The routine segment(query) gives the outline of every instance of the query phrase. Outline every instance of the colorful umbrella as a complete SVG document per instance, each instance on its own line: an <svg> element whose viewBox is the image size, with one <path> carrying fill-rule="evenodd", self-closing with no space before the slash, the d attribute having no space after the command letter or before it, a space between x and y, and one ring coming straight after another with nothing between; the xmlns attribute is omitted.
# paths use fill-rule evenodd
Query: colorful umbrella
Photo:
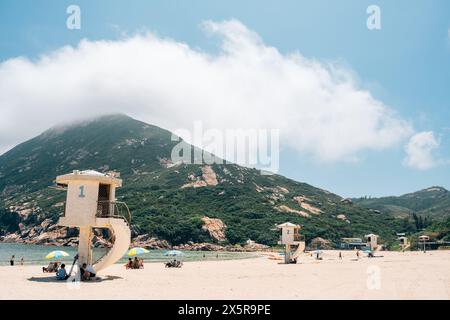
<svg viewBox="0 0 450 320"><path fill-rule="evenodd" d="M47 259L55 259L63 257L66 257L70 255L66 252L61 250L55 250L57 251L53 251L46 255L48 256L44 257Z"/></svg>
<svg viewBox="0 0 450 320"><path fill-rule="evenodd" d="M139 247L135 247L131 249L130 249L127 254L129 256L133 256L145 253L147 253L150 251L144 248Z"/></svg>
<svg viewBox="0 0 450 320"><path fill-rule="evenodd" d="M180 251L176 250L171 250L169 251L168 251L164 254L167 256L175 256L182 255L184 254Z"/></svg>

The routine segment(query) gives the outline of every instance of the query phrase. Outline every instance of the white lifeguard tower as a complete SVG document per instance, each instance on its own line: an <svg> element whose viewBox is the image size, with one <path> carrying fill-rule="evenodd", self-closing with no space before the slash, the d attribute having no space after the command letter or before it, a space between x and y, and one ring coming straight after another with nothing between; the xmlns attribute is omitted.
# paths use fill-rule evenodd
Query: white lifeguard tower
<svg viewBox="0 0 450 320"><path fill-rule="evenodd" d="M304 237L299 232L302 226L294 224L287 222L276 226L280 233L280 237L278 243L280 245L285 245L285 263L291 263L296 260L301 253L305 250L305 242ZM297 250L291 255L291 246L297 246Z"/></svg>
<svg viewBox="0 0 450 320"><path fill-rule="evenodd" d="M370 250L377 250L379 246L378 243L378 237L380 236L373 234L367 234L369 235L365 235L365 239L367 244L368 245L366 246L370 248Z"/></svg>
<svg viewBox="0 0 450 320"><path fill-rule="evenodd" d="M119 174L114 172L108 173L102 173L91 170L82 171L74 170L73 173L62 175L56 178L57 185L67 190L67 195L64 213L60 218L58 222L59 226L75 227L79 228L78 261L80 265L86 263L93 266L94 270L97 272L113 264L117 261L125 254L129 247L131 239L131 231L129 226L131 218L129 210L125 203L116 201L115 194L116 187L121 187L122 181ZM112 234L113 246L102 258L95 262L93 261L92 250L92 246L93 228L108 228Z"/></svg>
<svg viewBox="0 0 450 320"><path fill-rule="evenodd" d="M397 233L398 238L396 239L398 240L400 245L401 251L404 251L410 247L410 243L407 237L406 238L406 233Z"/></svg>
<svg viewBox="0 0 450 320"><path fill-rule="evenodd" d="M430 237L427 235L422 235L418 237L419 243L421 243L423 246L423 252L426 253L426 246L427 242L431 241L430 240Z"/></svg>

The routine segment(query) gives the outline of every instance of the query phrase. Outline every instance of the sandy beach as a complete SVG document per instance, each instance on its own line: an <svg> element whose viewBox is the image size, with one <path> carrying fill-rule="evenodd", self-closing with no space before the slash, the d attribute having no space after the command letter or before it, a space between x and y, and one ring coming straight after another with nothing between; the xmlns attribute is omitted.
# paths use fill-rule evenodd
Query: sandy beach
<svg viewBox="0 0 450 320"><path fill-rule="evenodd" d="M450 251L408 252L377 252L378 257L369 259L365 256L357 260L354 252L343 252L343 259L339 260L337 251L325 251L321 261L317 261L312 257L305 255L300 258L301 264L285 265L276 260L269 260L267 253L255 258L239 260L186 262L182 269L166 269L162 263L150 263L140 270L127 270L121 265L116 264L103 271L100 275L101 279L95 282L86 282L76 285L54 280L54 275L42 274L40 266L0 266L0 299L238 299L450 299Z"/></svg>

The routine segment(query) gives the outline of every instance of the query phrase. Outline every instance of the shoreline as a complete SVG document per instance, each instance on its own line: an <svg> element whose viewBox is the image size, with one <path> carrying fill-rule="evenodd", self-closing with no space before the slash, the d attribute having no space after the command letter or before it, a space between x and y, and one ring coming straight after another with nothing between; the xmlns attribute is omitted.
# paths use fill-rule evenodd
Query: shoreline
<svg viewBox="0 0 450 320"><path fill-rule="evenodd" d="M377 253L378 258L369 258L365 256L357 260L354 252L344 251L342 261L338 257L338 251L324 251L322 260L318 261L308 255L302 255L298 260L302 263L285 265L278 260L269 260L271 253L263 253L253 258L237 260L226 260L188 261L179 269L164 268L163 263L147 263L144 269L134 270L127 270L118 263L100 272L98 281L84 282L75 287L55 280L53 275L43 274L38 266L0 266L0 281L2 285L0 299L48 299L50 295L59 299L229 299L450 299L450 251L408 252L393 252L385 251Z"/></svg>
<svg viewBox="0 0 450 320"><path fill-rule="evenodd" d="M71 265L77 249L76 247L59 247L40 245L32 245L17 243L0 243L0 266L9 266L10 256L15 255L15 266L20 266L21 258L24 257L24 266L45 266L50 262L45 257L50 251L57 250L64 250L70 255L57 260ZM179 250L184 253L182 257L182 261L197 261L235 260L240 260L258 256L260 253L256 251L224 251L226 250L214 251L186 250ZM167 249L149 249L149 252L139 256L146 263L154 263L167 261L168 257L164 255ZM99 258L107 252L108 248L94 248L94 261ZM128 258L125 254L116 264L124 264Z"/></svg>

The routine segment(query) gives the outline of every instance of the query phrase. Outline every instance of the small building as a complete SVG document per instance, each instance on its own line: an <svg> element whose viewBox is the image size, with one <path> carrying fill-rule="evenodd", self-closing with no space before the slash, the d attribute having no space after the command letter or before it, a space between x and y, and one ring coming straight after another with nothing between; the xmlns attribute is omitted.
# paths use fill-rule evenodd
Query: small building
<svg viewBox="0 0 450 320"><path fill-rule="evenodd" d="M340 248L345 250L356 249L362 249L366 245L362 240L361 238L341 238Z"/></svg>

